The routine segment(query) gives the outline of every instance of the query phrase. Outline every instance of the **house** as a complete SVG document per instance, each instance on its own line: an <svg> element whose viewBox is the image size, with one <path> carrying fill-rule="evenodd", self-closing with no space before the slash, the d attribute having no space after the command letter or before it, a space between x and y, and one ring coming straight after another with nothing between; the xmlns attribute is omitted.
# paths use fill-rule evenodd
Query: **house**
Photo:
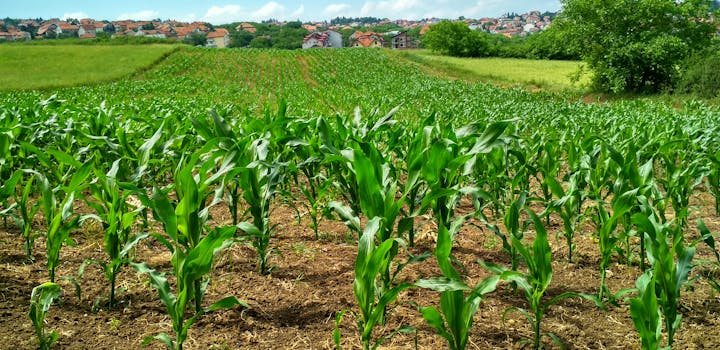
<svg viewBox="0 0 720 350"><path fill-rule="evenodd" d="M332 30L327 30L322 32L314 32L306 36L303 41L302 47L303 49L316 48L342 48L342 36L339 32Z"/></svg>
<svg viewBox="0 0 720 350"><path fill-rule="evenodd" d="M9 41L14 41L14 39L13 35L8 32L0 32L0 42Z"/></svg>
<svg viewBox="0 0 720 350"><path fill-rule="evenodd" d="M93 24L81 24L78 29L78 36L82 38L85 37L95 37L97 32L96 26Z"/></svg>
<svg viewBox="0 0 720 350"><path fill-rule="evenodd" d="M392 37L391 41L391 45L392 49L403 50L409 49L413 49L417 48L417 45L407 33L408 32L402 32Z"/></svg>
<svg viewBox="0 0 720 350"><path fill-rule="evenodd" d="M57 34L62 34L66 36L74 37L78 37L79 26L63 21L62 21L57 24L60 30Z"/></svg>
<svg viewBox="0 0 720 350"><path fill-rule="evenodd" d="M240 23L235 29L238 31L246 31L250 33L256 33L257 29L251 24L247 23Z"/></svg>
<svg viewBox="0 0 720 350"><path fill-rule="evenodd" d="M61 31L57 24L58 23L51 22L45 24L41 26L40 27L37 32L37 36L45 38L55 38Z"/></svg>
<svg viewBox="0 0 720 350"><path fill-rule="evenodd" d="M229 45L230 39L229 33L227 29L221 28L216 28L215 30L207 34L207 42L206 47L225 48Z"/></svg>
<svg viewBox="0 0 720 350"><path fill-rule="evenodd" d="M32 37L30 33L26 31L14 30L10 30L9 33L15 37L13 38L17 41L28 41L32 40Z"/></svg>
<svg viewBox="0 0 720 350"><path fill-rule="evenodd" d="M187 26L185 27L175 27L173 28L177 36L178 41L179 40L183 40L187 37L194 33L199 33L200 31L199 29L194 27Z"/></svg>
<svg viewBox="0 0 720 350"><path fill-rule="evenodd" d="M367 32L357 31L350 36L350 47L363 47L368 48L373 47L380 48L384 46L384 40L383 36L377 33L371 31Z"/></svg>

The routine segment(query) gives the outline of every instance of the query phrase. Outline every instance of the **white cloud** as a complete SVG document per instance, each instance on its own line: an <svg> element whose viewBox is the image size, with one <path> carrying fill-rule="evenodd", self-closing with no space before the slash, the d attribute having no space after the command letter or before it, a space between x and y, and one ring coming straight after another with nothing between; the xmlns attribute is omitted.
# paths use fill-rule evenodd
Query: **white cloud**
<svg viewBox="0 0 720 350"><path fill-rule="evenodd" d="M305 12L305 6L301 4L298 8L291 12L283 5L275 1L271 1L258 8L245 8L239 5L212 6L207 11L201 20L217 25L250 20L255 21L267 20L271 18L281 20L294 20L300 18Z"/></svg>
<svg viewBox="0 0 720 350"><path fill-rule="evenodd" d="M237 5L227 5L225 6L213 6L208 9L204 17L203 16L203 21L209 22L213 24L222 24L240 21L244 19L247 15L245 10L241 6Z"/></svg>
<svg viewBox="0 0 720 350"><path fill-rule="evenodd" d="M485 0L481 1L477 1L475 6L469 8L464 11L467 17L487 16L494 17L501 15L499 11L504 13L511 12L506 1L500 0Z"/></svg>
<svg viewBox="0 0 720 350"><path fill-rule="evenodd" d="M144 10L139 12L129 13L124 13L118 16L117 20L150 20L155 19L160 17L160 13L158 11L150 10Z"/></svg>
<svg viewBox="0 0 720 350"><path fill-rule="evenodd" d="M300 5L299 7L288 16L288 20L291 20L298 19L304 14L305 10L305 9L304 5Z"/></svg>
<svg viewBox="0 0 720 350"><path fill-rule="evenodd" d="M350 11L351 7L349 4L342 3L340 4L331 4L327 6L323 12L326 16L333 17L331 18L342 16L346 16L350 15Z"/></svg>
<svg viewBox="0 0 720 350"><path fill-rule="evenodd" d="M69 18L77 19L79 19L77 20L90 17L84 12L81 11L79 12L64 13L61 19L65 20Z"/></svg>
<svg viewBox="0 0 720 350"><path fill-rule="evenodd" d="M360 11L361 15L364 16L385 17L393 19L399 18L412 19L418 19L424 17L424 14L434 10L434 6L430 6L423 0L397 0L395 1L378 1L380 2L371 1L365 2Z"/></svg>
<svg viewBox="0 0 720 350"><path fill-rule="evenodd" d="M257 10L252 13L253 19L259 20L273 18L278 18L283 16L286 12L286 8L282 5L274 1L271 1L266 4Z"/></svg>

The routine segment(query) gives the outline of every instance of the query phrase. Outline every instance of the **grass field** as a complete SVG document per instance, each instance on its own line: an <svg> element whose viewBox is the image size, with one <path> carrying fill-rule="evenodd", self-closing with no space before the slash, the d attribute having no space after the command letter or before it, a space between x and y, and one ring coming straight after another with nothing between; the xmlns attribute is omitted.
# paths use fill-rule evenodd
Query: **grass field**
<svg viewBox="0 0 720 350"><path fill-rule="evenodd" d="M581 90L588 85L591 77L587 74L582 74L579 82L573 82L571 77L578 74L581 63L573 61L558 61L503 58L461 58L444 56L423 50L393 52L398 56L426 66L430 68L441 75L469 80L487 82L503 86L520 86L535 89L539 88L553 91L574 90Z"/></svg>
<svg viewBox="0 0 720 350"><path fill-rule="evenodd" d="M163 45L131 46L84 46L76 45L54 46L2 45L0 49L0 89L5 90L30 89L42 89L93 84L115 80L130 75L151 65L174 50L177 46Z"/></svg>

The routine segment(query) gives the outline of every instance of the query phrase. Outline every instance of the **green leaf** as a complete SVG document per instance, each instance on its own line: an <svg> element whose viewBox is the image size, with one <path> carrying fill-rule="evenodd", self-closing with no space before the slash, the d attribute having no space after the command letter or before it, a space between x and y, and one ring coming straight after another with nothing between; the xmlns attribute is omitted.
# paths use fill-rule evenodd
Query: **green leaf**
<svg viewBox="0 0 720 350"><path fill-rule="evenodd" d="M349 228L356 232L361 232L360 224L360 220L353 212L349 207L339 202L334 201L327 204L328 208L334 210L336 214L340 217Z"/></svg>
<svg viewBox="0 0 720 350"><path fill-rule="evenodd" d="M422 288L428 289L439 292L451 291L462 290L470 290L470 288L463 282L459 280L445 277L433 277L435 278L425 279L419 280L415 282L415 285Z"/></svg>
<svg viewBox="0 0 720 350"><path fill-rule="evenodd" d="M172 240L178 242L177 229L177 217L173 206L168 197L157 188L155 188L151 197L153 212L158 216L155 218L162 222L165 230Z"/></svg>
<svg viewBox="0 0 720 350"><path fill-rule="evenodd" d="M445 324L441 315L433 306L419 308L423 318L427 321L428 325L435 329L436 333L441 336L447 340L449 344L453 344L453 336L446 330Z"/></svg>
<svg viewBox="0 0 720 350"><path fill-rule="evenodd" d="M147 266L145 263L129 263L138 273L147 273L150 277L151 284L157 289L161 300L166 307L168 314L175 320L175 312L176 298L172 293L167 279L161 274Z"/></svg>
<svg viewBox="0 0 720 350"><path fill-rule="evenodd" d="M226 309L231 308L237 305L250 309L249 305L243 301L239 301L235 296L230 296L217 301L203 311L206 313L209 313L221 309Z"/></svg>
<svg viewBox="0 0 720 350"><path fill-rule="evenodd" d="M480 137L476 140L475 144L469 153L472 154L484 153L488 153L495 145L495 143L509 125L510 123L506 121L492 123L488 126Z"/></svg>
<svg viewBox="0 0 720 350"><path fill-rule="evenodd" d="M64 152L58 150L52 149L46 149L44 151L54 157L59 164L66 164L71 166L75 168L80 168L83 164L70 155Z"/></svg>
<svg viewBox="0 0 720 350"><path fill-rule="evenodd" d="M341 323L343 317L347 310L344 310L336 314L335 319L335 327L333 333L333 339L337 350L341 349L340 343L341 345L341 335L339 327Z"/></svg>

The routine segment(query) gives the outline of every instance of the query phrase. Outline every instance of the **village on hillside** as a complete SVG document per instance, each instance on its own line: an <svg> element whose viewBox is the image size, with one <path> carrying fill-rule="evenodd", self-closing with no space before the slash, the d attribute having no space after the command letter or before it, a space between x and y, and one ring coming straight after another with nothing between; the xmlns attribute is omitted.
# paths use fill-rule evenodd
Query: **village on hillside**
<svg viewBox="0 0 720 350"><path fill-rule="evenodd" d="M434 24L443 20L436 18L420 20L394 20L371 18L337 18L330 21L319 21L305 23L270 20L259 23L246 22L215 26L204 22L195 22L191 23L159 19L148 21L124 20L108 21L88 18L78 19L16 19L6 18L0 21L0 42L10 42L72 38L81 39L132 37L171 39L195 45L220 48L231 47L253 47L250 42L255 39L270 40L272 36L259 31L260 26L282 28L291 24L301 31L294 32L303 34L297 39L297 47L308 48L321 47L330 48L350 46L355 47L387 47L395 49L411 49L420 47L419 38ZM511 37L522 37L541 31L551 25L555 13L542 13L538 11L531 11L524 14L507 14L498 18L467 19L462 17L456 21L464 21L470 29Z"/></svg>

